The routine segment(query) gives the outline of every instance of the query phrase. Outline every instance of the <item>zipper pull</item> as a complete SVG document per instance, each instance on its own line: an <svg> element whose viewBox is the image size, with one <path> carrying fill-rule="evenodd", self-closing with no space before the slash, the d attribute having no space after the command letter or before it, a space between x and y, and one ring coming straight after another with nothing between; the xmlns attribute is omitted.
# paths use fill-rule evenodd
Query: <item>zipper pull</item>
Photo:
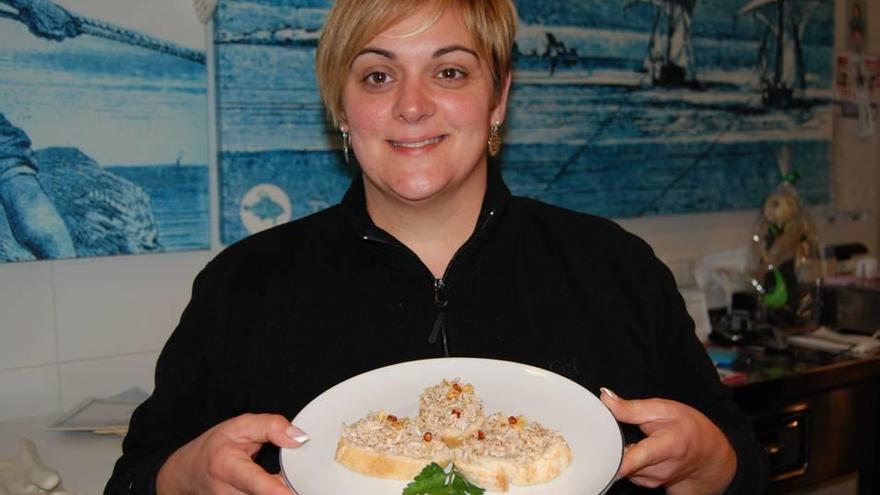
<svg viewBox="0 0 880 495"><path fill-rule="evenodd" d="M428 343L433 345L437 343L440 333L444 329L445 325L445 319L443 313L438 313L436 317L433 325L432 330L428 338Z"/></svg>
<svg viewBox="0 0 880 495"><path fill-rule="evenodd" d="M428 343L433 345L437 343L442 334L444 353L447 357L449 356L446 331L445 318L445 310L448 303L445 297L443 290L445 284L442 277L434 280L434 305L437 310L437 314L430 334L428 338Z"/></svg>

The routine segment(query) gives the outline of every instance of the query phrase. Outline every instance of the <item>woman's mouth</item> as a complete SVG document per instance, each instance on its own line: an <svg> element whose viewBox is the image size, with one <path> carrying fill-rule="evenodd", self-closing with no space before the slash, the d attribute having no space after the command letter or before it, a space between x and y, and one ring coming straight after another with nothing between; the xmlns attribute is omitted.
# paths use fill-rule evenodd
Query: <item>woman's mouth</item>
<svg viewBox="0 0 880 495"><path fill-rule="evenodd" d="M415 149L419 149L439 143L445 138L445 134L437 137L423 139L402 141L390 140L391 145L398 148Z"/></svg>

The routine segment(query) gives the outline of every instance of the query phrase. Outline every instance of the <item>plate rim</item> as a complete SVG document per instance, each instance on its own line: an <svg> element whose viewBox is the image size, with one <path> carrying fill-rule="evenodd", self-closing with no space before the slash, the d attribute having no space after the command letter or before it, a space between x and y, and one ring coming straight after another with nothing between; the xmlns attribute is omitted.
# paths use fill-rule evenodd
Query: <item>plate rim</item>
<svg viewBox="0 0 880 495"><path fill-rule="evenodd" d="M568 382L581 388L600 402L613 421L621 440L621 447L619 455L617 468L614 474L597 495L604 495L619 479L617 475L620 469L625 451L625 439L620 424L611 412L598 397L581 384L567 377L546 369L530 364L501 359L476 357L437 357L413 360L402 361L371 369L350 377L335 384L313 398L294 415L290 421L291 425L299 415L316 401L336 388L340 388L349 381L361 378L367 375L384 371L390 368L406 365L417 366L421 364L448 361L457 361L480 362L505 365L513 365L519 367L528 368L552 375L557 378ZM278 455L278 460L283 480L286 486L294 492L298 493L291 483L284 467L283 456L285 451L294 449L280 447Z"/></svg>

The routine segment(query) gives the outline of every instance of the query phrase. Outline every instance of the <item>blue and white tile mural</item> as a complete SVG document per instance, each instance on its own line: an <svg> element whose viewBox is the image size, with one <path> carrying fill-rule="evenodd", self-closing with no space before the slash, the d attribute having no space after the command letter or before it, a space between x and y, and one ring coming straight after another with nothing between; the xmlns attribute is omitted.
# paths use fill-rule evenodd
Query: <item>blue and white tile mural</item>
<svg viewBox="0 0 880 495"><path fill-rule="evenodd" d="M204 29L196 19L191 3L174 0L0 0L0 258L0 262L200 249L210 246L210 214L207 129L208 125Z"/></svg>
<svg viewBox="0 0 880 495"><path fill-rule="evenodd" d="M501 161L504 175L513 192L603 216L620 217L754 208L779 181L775 152L787 144L802 178L798 187L805 201L816 204L829 201L833 19L833 2L816 0L517 0L521 26L517 39L514 81ZM316 89L313 64L316 41L332 0L221 0L215 23L220 144L221 241L230 243L260 229L313 212L338 201L350 181L334 131L328 128Z"/></svg>

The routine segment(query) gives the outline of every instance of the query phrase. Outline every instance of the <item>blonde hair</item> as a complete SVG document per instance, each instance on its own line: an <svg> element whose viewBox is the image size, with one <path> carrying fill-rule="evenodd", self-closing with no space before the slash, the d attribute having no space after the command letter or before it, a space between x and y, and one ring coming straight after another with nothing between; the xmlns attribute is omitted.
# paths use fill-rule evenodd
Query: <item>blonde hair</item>
<svg viewBox="0 0 880 495"><path fill-rule="evenodd" d="M392 25L416 13L429 4L433 10L428 22L413 34L417 34L437 21L447 8L454 7L459 9L467 29L470 33L477 52L488 64L493 79L493 100L497 100L512 69L512 48L516 32L517 16L512 0L337 0L328 17L319 41L316 56L316 72L319 89L330 119L337 128L343 116L342 105L342 95L353 58L369 41Z"/></svg>

